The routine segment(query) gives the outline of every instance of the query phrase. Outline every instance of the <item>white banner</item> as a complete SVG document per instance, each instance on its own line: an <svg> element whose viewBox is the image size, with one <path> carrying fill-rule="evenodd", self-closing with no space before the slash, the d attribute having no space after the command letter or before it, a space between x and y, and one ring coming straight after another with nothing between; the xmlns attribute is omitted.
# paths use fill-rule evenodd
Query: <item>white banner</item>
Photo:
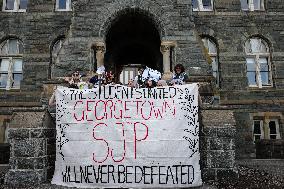
<svg viewBox="0 0 284 189"><path fill-rule="evenodd" d="M193 187L202 185L199 162L200 158L199 151L198 95L198 84L146 89L135 89L119 85L109 85L87 90L80 90L68 88L58 88L56 92L56 108L57 142L55 170L52 184L81 188L124 187L132 188L175 187Z"/></svg>

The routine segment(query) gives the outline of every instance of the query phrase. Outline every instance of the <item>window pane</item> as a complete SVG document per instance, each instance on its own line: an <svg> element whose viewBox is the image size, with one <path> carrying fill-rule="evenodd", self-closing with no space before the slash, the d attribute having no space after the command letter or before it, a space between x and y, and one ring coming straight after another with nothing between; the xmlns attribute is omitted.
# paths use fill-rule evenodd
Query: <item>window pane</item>
<svg viewBox="0 0 284 189"><path fill-rule="evenodd" d="M211 0L202 0L204 10L205 9L211 9L212 7Z"/></svg>
<svg viewBox="0 0 284 189"><path fill-rule="evenodd" d="M193 9L198 9L198 0L192 0L192 5Z"/></svg>
<svg viewBox="0 0 284 189"><path fill-rule="evenodd" d="M57 56L59 52L62 47L62 43L63 43L61 39L57 41L56 42L53 46L52 53L53 55Z"/></svg>
<svg viewBox="0 0 284 189"><path fill-rule="evenodd" d="M270 135L270 139L276 139L276 135Z"/></svg>
<svg viewBox="0 0 284 189"><path fill-rule="evenodd" d="M269 50L268 48L267 50L267 45L265 41L263 40L262 39L260 43L259 52L265 53L270 51Z"/></svg>
<svg viewBox="0 0 284 189"><path fill-rule="evenodd" d="M8 72L9 66L9 59L3 59L1 60L0 61L0 71L3 72Z"/></svg>
<svg viewBox="0 0 284 189"><path fill-rule="evenodd" d="M6 40L3 44L3 46L1 48L0 54L3 55L9 54L8 53L8 47L7 42Z"/></svg>
<svg viewBox="0 0 284 189"><path fill-rule="evenodd" d="M276 125L275 121L271 121L269 122L270 134L277 134L276 129Z"/></svg>
<svg viewBox="0 0 284 189"><path fill-rule="evenodd" d="M204 45L209 52L208 47L209 49L208 44L208 39L207 38L203 38L202 40Z"/></svg>
<svg viewBox="0 0 284 189"><path fill-rule="evenodd" d="M254 134L261 134L260 123L260 121L254 121Z"/></svg>
<svg viewBox="0 0 284 189"><path fill-rule="evenodd" d="M0 74L0 88L5 88L7 84L8 74Z"/></svg>
<svg viewBox="0 0 284 189"><path fill-rule="evenodd" d="M209 53L215 53L216 55L217 51L216 46L210 39L209 42Z"/></svg>
<svg viewBox="0 0 284 189"><path fill-rule="evenodd" d="M254 9L256 10L260 10L261 8L261 0L253 0L254 2Z"/></svg>
<svg viewBox="0 0 284 189"><path fill-rule="evenodd" d="M23 46L21 42L19 41L18 40L18 45L19 51L18 52L19 54L23 54Z"/></svg>
<svg viewBox="0 0 284 189"><path fill-rule="evenodd" d="M212 56L211 55L212 64L212 68L213 72L217 72L218 70L217 62L216 61L216 57Z"/></svg>
<svg viewBox="0 0 284 189"><path fill-rule="evenodd" d="M13 71L16 72L22 72L22 60L20 59L15 59L14 62L13 67Z"/></svg>
<svg viewBox="0 0 284 189"><path fill-rule="evenodd" d="M265 85L269 85L270 84L269 79L269 72L260 72L262 84Z"/></svg>
<svg viewBox="0 0 284 189"><path fill-rule="evenodd" d="M19 9L27 9L28 0L20 0L20 4Z"/></svg>
<svg viewBox="0 0 284 189"><path fill-rule="evenodd" d="M59 3L58 8L61 9L66 9L67 7L66 6L67 0L59 0Z"/></svg>
<svg viewBox="0 0 284 189"><path fill-rule="evenodd" d="M254 72L247 72L247 74L249 85L256 85L256 73Z"/></svg>
<svg viewBox="0 0 284 189"><path fill-rule="evenodd" d="M5 10L14 10L14 1L16 0L6 0L6 5Z"/></svg>
<svg viewBox="0 0 284 189"><path fill-rule="evenodd" d="M18 40L12 39L10 39L9 42L9 53L7 54L18 54Z"/></svg>
<svg viewBox="0 0 284 189"><path fill-rule="evenodd" d="M23 75L21 74L13 74L13 78L14 80L13 84L13 88L20 88L20 82L22 81L23 77Z"/></svg>
<svg viewBox="0 0 284 189"><path fill-rule="evenodd" d="M244 10L248 10L249 9L248 0L241 0L241 9Z"/></svg>
<svg viewBox="0 0 284 189"><path fill-rule="evenodd" d="M251 51L252 53L259 52L260 52L260 40L257 38L253 39L250 39L251 47Z"/></svg>
<svg viewBox="0 0 284 189"><path fill-rule="evenodd" d="M251 53L252 49L251 51L251 45L250 40L248 40L245 45L245 49L246 53Z"/></svg>
<svg viewBox="0 0 284 189"><path fill-rule="evenodd" d="M260 71L269 71L269 68L267 58L261 58L259 59Z"/></svg>
<svg viewBox="0 0 284 189"><path fill-rule="evenodd" d="M261 140L260 139L260 135L255 135L255 141Z"/></svg>
<svg viewBox="0 0 284 189"><path fill-rule="evenodd" d="M248 58L246 59L247 65L247 71L255 71L256 69L255 63L255 59L253 58Z"/></svg>

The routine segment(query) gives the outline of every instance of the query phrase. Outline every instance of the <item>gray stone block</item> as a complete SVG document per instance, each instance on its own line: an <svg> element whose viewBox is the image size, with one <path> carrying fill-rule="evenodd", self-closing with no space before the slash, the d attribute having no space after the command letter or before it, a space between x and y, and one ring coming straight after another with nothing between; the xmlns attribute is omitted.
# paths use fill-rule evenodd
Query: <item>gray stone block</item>
<svg viewBox="0 0 284 189"><path fill-rule="evenodd" d="M212 169L203 169L202 172L202 180L205 181L211 181L216 179L216 170Z"/></svg>
<svg viewBox="0 0 284 189"><path fill-rule="evenodd" d="M41 181L40 176L41 176L39 172L34 170L9 170L9 171L6 175L5 179L5 183L9 186L18 187L29 186L38 185Z"/></svg>
<svg viewBox="0 0 284 189"><path fill-rule="evenodd" d="M233 169L220 169L216 171L217 173L217 179L221 181L222 180L226 180L226 182L235 181L237 178L238 180L238 171Z"/></svg>
<svg viewBox="0 0 284 189"><path fill-rule="evenodd" d="M10 140L13 139L25 139L29 138L29 129L9 129L8 132L8 137Z"/></svg>
<svg viewBox="0 0 284 189"><path fill-rule="evenodd" d="M46 153L46 148L45 139L30 139L26 140L15 140L14 145L14 156L17 157L37 157L44 156Z"/></svg>
<svg viewBox="0 0 284 189"><path fill-rule="evenodd" d="M220 150L216 151L210 151L209 155L210 161L211 159L211 164L212 168L234 168L235 164L235 152L233 151L227 151Z"/></svg>
<svg viewBox="0 0 284 189"><path fill-rule="evenodd" d="M217 132L217 136L220 137L225 137L234 138L236 134L236 130L235 127L220 127L222 128L218 128Z"/></svg>
<svg viewBox="0 0 284 189"><path fill-rule="evenodd" d="M217 128L215 127L202 127L202 131L201 132L207 137L217 137Z"/></svg>
<svg viewBox="0 0 284 189"><path fill-rule="evenodd" d="M220 138L210 138L207 140L209 144L209 150L223 150L224 141Z"/></svg>
<svg viewBox="0 0 284 189"><path fill-rule="evenodd" d="M17 169L34 169L34 158L18 158L16 159L17 165Z"/></svg>

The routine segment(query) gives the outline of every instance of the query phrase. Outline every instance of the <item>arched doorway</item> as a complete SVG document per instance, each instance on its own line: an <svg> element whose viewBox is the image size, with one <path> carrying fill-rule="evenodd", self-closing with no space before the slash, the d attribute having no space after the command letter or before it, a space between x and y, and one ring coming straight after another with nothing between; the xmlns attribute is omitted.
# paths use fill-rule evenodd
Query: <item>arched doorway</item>
<svg viewBox="0 0 284 189"><path fill-rule="evenodd" d="M113 20L111 25L106 35L106 46L105 61L105 65L108 70L114 70L116 74L118 80L121 73L124 68L127 67L131 69L131 67L135 68L135 66L143 65L162 71L163 65L162 55L160 51L160 47L161 43L160 36L159 32L155 24L148 14L140 10L129 9L124 11L120 14ZM130 74L127 78L131 79Z"/></svg>

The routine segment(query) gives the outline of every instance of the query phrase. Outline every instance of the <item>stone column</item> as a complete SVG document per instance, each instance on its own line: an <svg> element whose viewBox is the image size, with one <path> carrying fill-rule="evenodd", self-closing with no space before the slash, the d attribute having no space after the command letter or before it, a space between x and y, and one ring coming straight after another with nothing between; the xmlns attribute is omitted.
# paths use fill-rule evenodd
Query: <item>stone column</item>
<svg viewBox="0 0 284 189"><path fill-rule="evenodd" d="M104 61L105 47L105 43L103 42L96 42L95 47L96 52L97 68L99 68L99 67L104 65Z"/></svg>
<svg viewBox="0 0 284 189"><path fill-rule="evenodd" d="M176 46L175 42L169 41L163 41L161 44L161 52L163 55L163 71L164 73L162 79L165 80L170 80L172 78L172 74L170 70L170 53L171 47L175 47Z"/></svg>
<svg viewBox="0 0 284 189"><path fill-rule="evenodd" d="M263 136L264 138L262 139L269 139L269 135L270 135L269 131L268 127L269 129L269 117L267 116L265 116L263 123L263 133L264 131Z"/></svg>

